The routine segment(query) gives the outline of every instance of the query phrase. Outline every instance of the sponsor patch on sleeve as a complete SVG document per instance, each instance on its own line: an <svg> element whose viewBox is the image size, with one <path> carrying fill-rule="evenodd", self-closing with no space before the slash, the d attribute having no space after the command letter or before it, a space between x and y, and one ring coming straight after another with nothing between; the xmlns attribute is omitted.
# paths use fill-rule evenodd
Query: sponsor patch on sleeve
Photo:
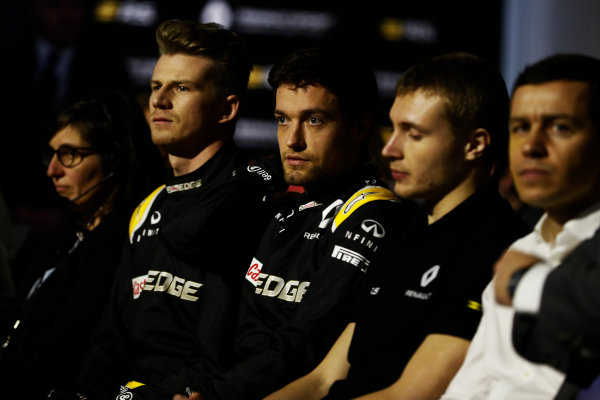
<svg viewBox="0 0 600 400"><path fill-rule="evenodd" d="M482 306L479 302L471 300L470 299L467 303L467 307L476 311L482 311Z"/></svg>
<svg viewBox="0 0 600 400"><path fill-rule="evenodd" d="M366 272L366 270L370 263L368 259L361 254L357 252L335 244L331 257L332 257L344 262L348 263L354 266L359 267L362 272Z"/></svg>
<svg viewBox="0 0 600 400"><path fill-rule="evenodd" d="M129 229L130 243L133 243L134 234L137 229L141 226L147 217L152 205L154 201L157 197L160 192L165 188L165 185L161 185L155 190L138 205L134 211L130 220Z"/></svg>
<svg viewBox="0 0 600 400"><path fill-rule="evenodd" d="M386 188L378 186L371 186L362 189L353 194L347 202L342 207L335 217L334 221L331 228L333 232L353 213L363 205L372 201L379 200L397 200L397 196L393 192Z"/></svg>
<svg viewBox="0 0 600 400"><path fill-rule="evenodd" d="M255 258L253 258L249 269L246 275L246 279L256 287L257 285L258 287L259 280L259 276L260 276L263 264Z"/></svg>

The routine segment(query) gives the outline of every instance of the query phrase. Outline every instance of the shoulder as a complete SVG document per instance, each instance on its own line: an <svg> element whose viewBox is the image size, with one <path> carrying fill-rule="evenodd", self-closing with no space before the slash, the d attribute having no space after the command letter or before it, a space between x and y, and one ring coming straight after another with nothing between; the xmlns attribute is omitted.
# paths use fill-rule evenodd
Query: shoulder
<svg viewBox="0 0 600 400"><path fill-rule="evenodd" d="M132 239L135 231L143 224L147 217L154 203L166 186L163 184L157 188L143 200L134 210L130 219L129 228L129 234L130 240Z"/></svg>
<svg viewBox="0 0 600 400"><path fill-rule="evenodd" d="M345 202L339 199L339 208L332 224L332 232L343 224L347 224L351 221L369 217L374 218L380 218L387 223L403 223L403 216L411 216L413 219L417 214L417 208L416 204L410 201L400 199L389 189L382 186L374 185L372 186L365 186L354 192L349 196Z"/></svg>

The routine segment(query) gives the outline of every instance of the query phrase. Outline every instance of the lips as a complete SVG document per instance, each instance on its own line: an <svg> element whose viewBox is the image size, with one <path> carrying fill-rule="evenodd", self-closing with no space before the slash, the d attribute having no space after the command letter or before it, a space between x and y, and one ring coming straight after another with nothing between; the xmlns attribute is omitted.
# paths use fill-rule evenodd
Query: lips
<svg viewBox="0 0 600 400"><path fill-rule="evenodd" d="M55 185L55 189L58 194L63 193L67 191L68 189L68 187L63 185Z"/></svg>
<svg viewBox="0 0 600 400"><path fill-rule="evenodd" d="M290 166L300 166L304 165L309 162L309 160L303 157L296 155L286 155L285 160L286 164Z"/></svg>
<svg viewBox="0 0 600 400"><path fill-rule="evenodd" d="M168 116L162 115L152 116L152 123L158 125L165 124L173 122L173 118Z"/></svg>
<svg viewBox="0 0 600 400"><path fill-rule="evenodd" d="M393 167L390 171L391 176L393 180L397 181L402 180L408 177L409 175L409 173L405 171L397 170L399 169L393 169Z"/></svg>
<svg viewBox="0 0 600 400"><path fill-rule="evenodd" d="M544 175L548 175L548 172L542 169L534 168L529 168L519 171L518 175L521 176L533 176Z"/></svg>
<svg viewBox="0 0 600 400"><path fill-rule="evenodd" d="M549 168L542 166L533 165L531 166L521 167L517 169L517 176L522 177L537 177L548 176L551 172Z"/></svg>
<svg viewBox="0 0 600 400"><path fill-rule="evenodd" d="M552 174L552 169L545 166L535 165L521 167L516 169L516 177L520 182L522 184L528 185L532 184L536 184L546 180L550 178Z"/></svg>

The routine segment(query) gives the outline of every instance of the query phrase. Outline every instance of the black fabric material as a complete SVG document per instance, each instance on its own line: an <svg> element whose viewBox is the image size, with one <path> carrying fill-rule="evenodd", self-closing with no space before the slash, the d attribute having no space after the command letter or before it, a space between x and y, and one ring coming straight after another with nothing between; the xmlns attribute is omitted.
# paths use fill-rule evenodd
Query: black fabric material
<svg viewBox="0 0 600 400"><path fill-rule="evenodd" d="M72 232L62 249L36 271L32 280L26 280L20 296L25 298L34 284L48 268L57 267L52 274L23 305L16 317L21 321L16 331L12 332L8 347L2 351L0 358L0 393L2 398L17 398L26 395L32 398L44 398L52 388L70 386L76 377L84 357L91 347L90 337L100 322L100 317L108 302L109 295L121 253L121 249L126 240L128 213L115 211L104 218L100 225L91 232L87 232L75 249L71 250L77 241L76 235Z"/></svg>
<svg viewBox="0 0 600 400"><path fill-rule="evenodd" d="M259 399L312 369L321 360L347 324L355 302L356 290L365 275L364 270L385 268L390 260L379 258L385 246L394 246L409 227L421 219L414 204L399 200L383 186L393 200L377 200L363 204L333 229L334 217L348 209L341 206L358 191L373 185L386 186L376 178L372 167L362 167L337 178L319 190L301 195L276 214L264 234L252 264L248 263L244 287L241 317L236 336L237 361L234 368L224 371L203 371L204 377L192 387L207 399Z"/></svg>
<svg viewBox="0 0 600 400"><path fill-rule="evenodd" d="M152 396L162 392L184 393L189 371L193 371L199 362L219 366L230 365L233 355L233 339L239 302L240 287L244 273L267 219L270 195L276 181L276 173L270 172L271 180L248 170L232 142L223 148L204 165L192 173L170 179L154 200L141 226L131 234L131 244L125 249L105 327L96 336L95 347L85 363L76 390L92 399L111 398L128 381L137 381L147 385L137 390ZM143 283L145 278L144 291L137 286L134 293L132 282Z"/></svg>
<svg viewBox="0 0 600 400"><path fill-rule="evenodd" d="M413 354L429 334L442 334L456 336L470 340L476 331L481 315L481 293L492 277L494 263L503 250L516 239L526 234L529 230L492 186L485 186L442 218L391 250L389 258L395 262L386 268L374 270L360 293L363 297L355 317L356 326L349 352L350 369L347 379L334 383L326 399L347 399L385 388L397 380Z"/></svg>
<svg viewBox="0 0 600 400"><path fill-rule="evenodd" d="M515 313L513 332L513 343L518 353L533 362L546 364L566 373L566 381L579 387L588 387L600 373L600 308L600 298L598 289L600 285L600 229L592 238L583 242L570 253L557 268L550 272L544 284L539 312L535 314Z"/></svg>

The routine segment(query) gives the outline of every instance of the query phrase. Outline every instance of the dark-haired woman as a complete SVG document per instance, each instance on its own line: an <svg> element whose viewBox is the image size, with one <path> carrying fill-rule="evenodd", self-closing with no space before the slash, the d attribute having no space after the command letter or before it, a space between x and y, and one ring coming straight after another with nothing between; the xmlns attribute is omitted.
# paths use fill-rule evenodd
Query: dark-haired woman
<svg viewBox="0 0 600 400"><path fill-rule="evenodd" d="M50 389L69 385L78 370L81 361L89 349L91 333L97 328L111 291L113 279L128 232L128 221L135 204L161 180L162 161L157 150L151 143L147 124L140 106L125 96L113 93L79 102L65 109L58 115L52 128L47 157L47 173L58 195L64 199L74 217L72 226L62 240L62 234L57 232L55 239L61 243L51 256L40 254L41 261L17 266L25 270L16 295L21 304L15 314L15 327L0 354L0 398L14 398L20 394L30 398L44 398ZM36 250L25 247L23 251L31 252Z"/></svg>

